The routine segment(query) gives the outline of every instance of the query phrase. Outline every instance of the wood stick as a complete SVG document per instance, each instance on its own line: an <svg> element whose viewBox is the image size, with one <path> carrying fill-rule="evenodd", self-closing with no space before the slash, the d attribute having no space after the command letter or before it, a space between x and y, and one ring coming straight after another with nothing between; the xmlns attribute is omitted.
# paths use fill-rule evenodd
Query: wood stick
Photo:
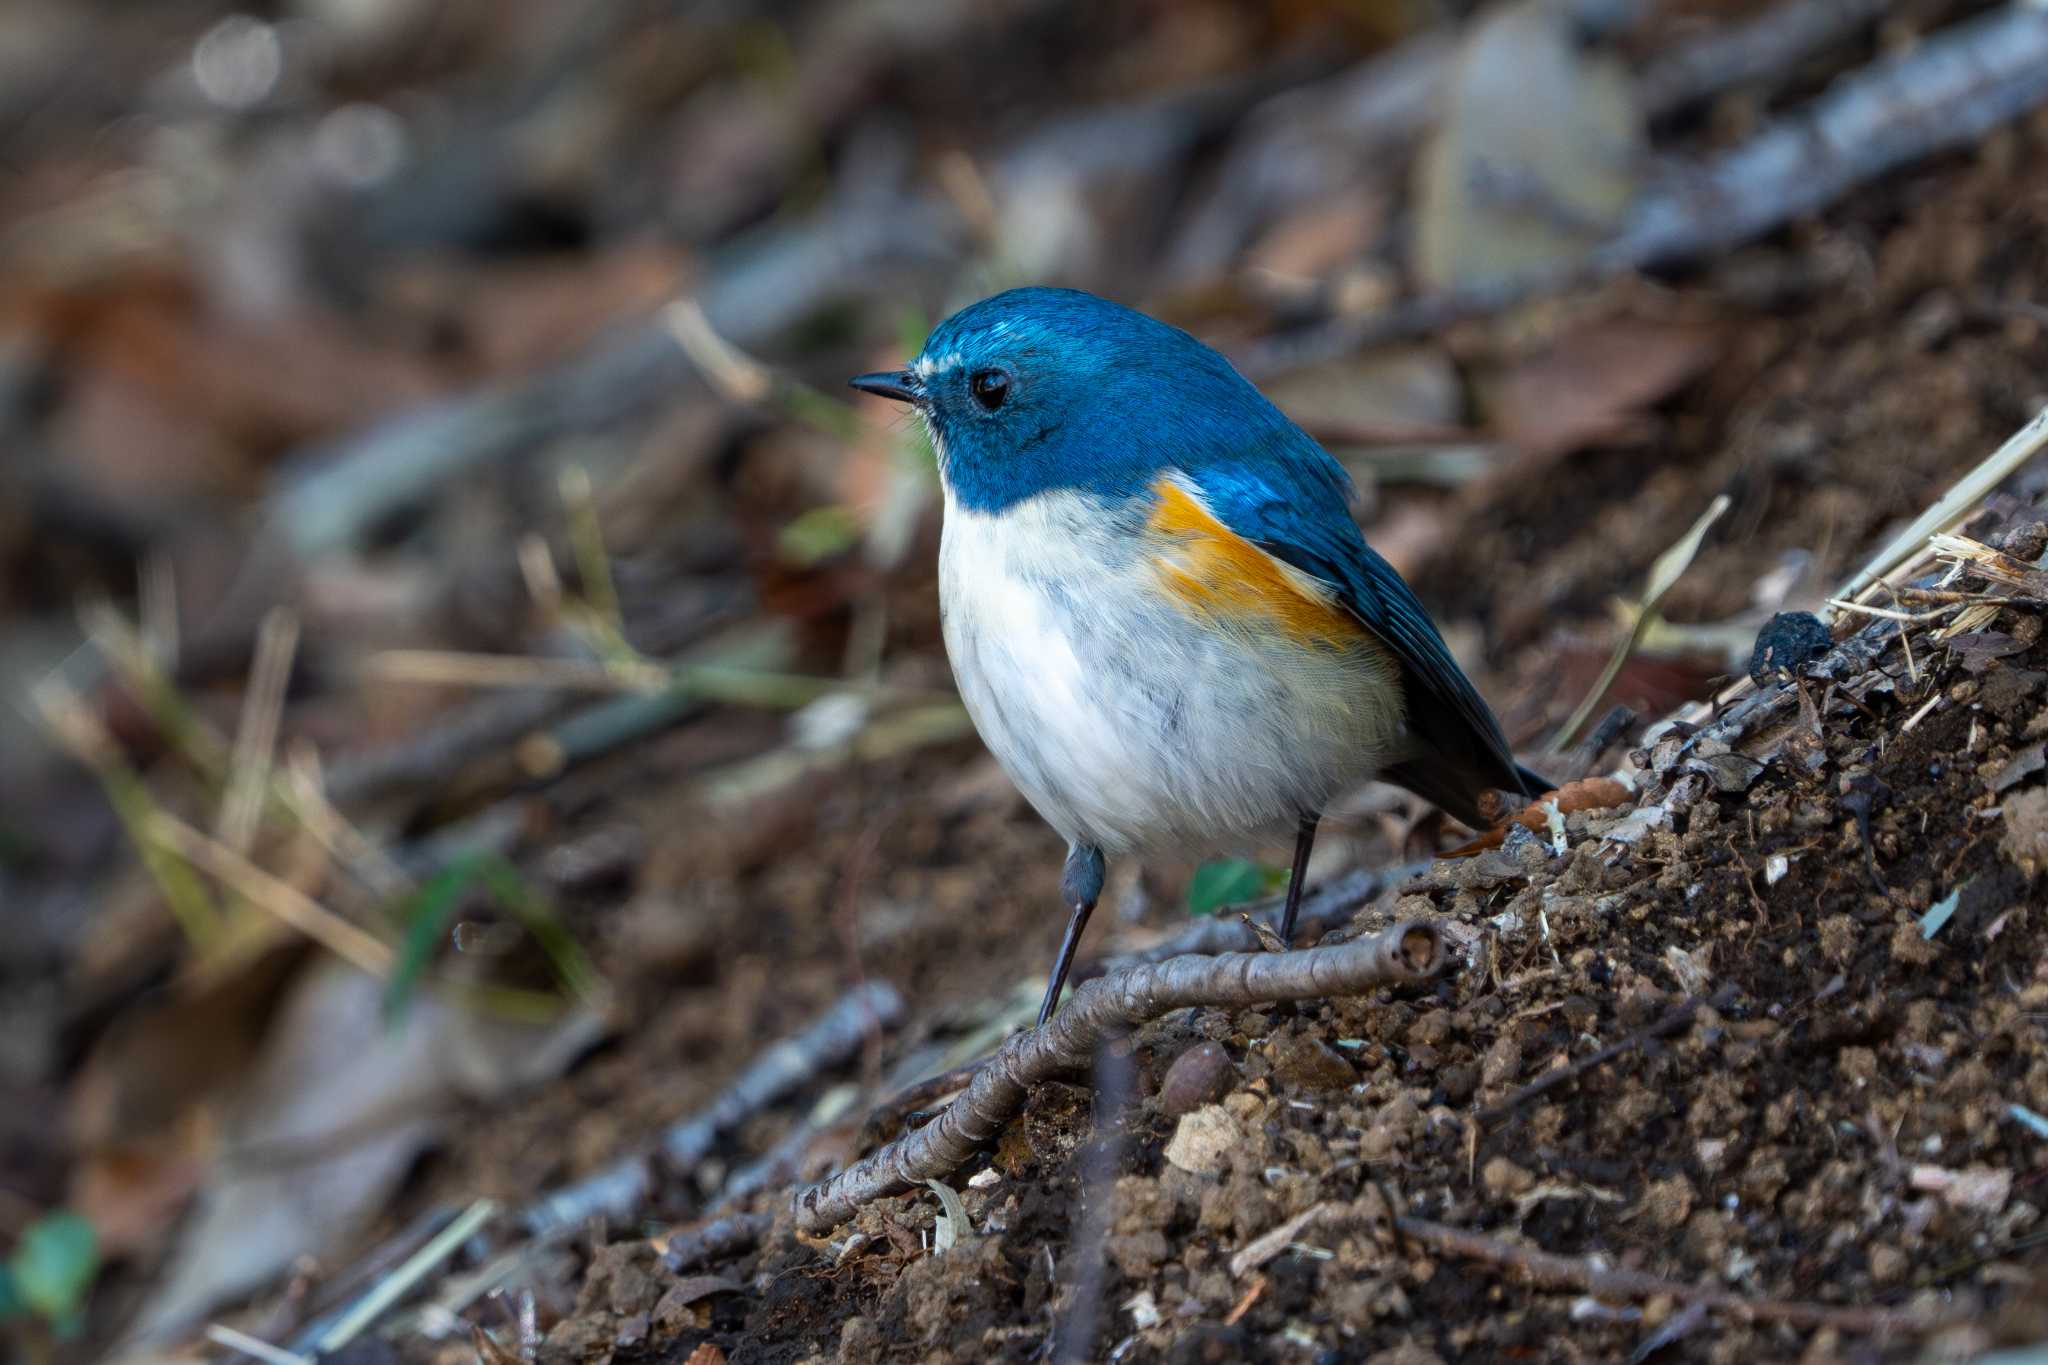
<svg viewBox="0 0 2048 1365"><path fill-rule="evenodd" d="M1424 981L1441 969L1447 957L1442 933L1433 921L1407 920L1355 941L1289 952L1185 956L1126 969L1084 984L1049 1024L1011 1037L975 1076L968 1089L931 1122L833 1177L800 1189L792 1199L800 1228L819 1234L843 1222L864 1204L950 1175L1015 1117L1034 1083L1086 1068L1103 1044L1175 1009L1201 1005L1235 1007L1357 994L1376 986Z"/></svg>
<svg viewBox="0 0 2048 1365"><path fill-rule="evenodd" d="M1606 1267L1483 1234L1409 1216L1397 1216L1393 1224L1405 1236L1438 1254L1457 1256L1516 1271L1540 1288L1578 1290L1604 1299L1634 1301L1665 1296L1754 1320L1809 1328L1830 1327L1861 1334L1918 1334L1933 1325L1923 1316L1910 1311L1872 1306L1844 1306L1746 1297L1723 1290L1671 1280L1641 1272Z"/></svg>

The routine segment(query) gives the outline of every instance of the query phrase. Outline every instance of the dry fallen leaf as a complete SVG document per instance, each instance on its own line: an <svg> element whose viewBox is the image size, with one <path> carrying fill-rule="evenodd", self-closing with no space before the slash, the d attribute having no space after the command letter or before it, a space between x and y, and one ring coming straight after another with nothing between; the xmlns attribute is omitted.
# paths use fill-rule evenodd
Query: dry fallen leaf
<svg viewBox="0 0 2048 1365"><path fill-rule="evenodd" d="M1537 0L1498 7L1474 26L1456 58L1449 86L1442 94L1442 117L1417 162L1416 264L1425 281L1438 288L1464 287L1568 267L1582 260L1590 247L1618 227L1632 199L1644 144L1642 118L1624 68L1616 59L1578 42L1565 8Z"/></svg>
<svg viewBox="0 0 2048 1365"><path fill-rule="evenodd" d="M1553 808L1560 817L1583 811L1611 809L1628 803L1635 795L1619 781L1602 777L1590 777L1571 782L1536 799L1500 825L1477 838L1442 855L1447 858L1467 856L1501 846L1510 825L1518 824L1540 834L1548 832Z"/></svg>
<svg viewBox="0 0 2048 1365"><path fill-rule="evenodd" d="M432 992L422 992L400 1028L387 1025L384 982L332 959L317 959L290 988L250 1072L222 1103L221 1150L196 1211L171 1255L167 1277L138 1315L129 1346L140 1348L175 1336L212 1308L271 1279L300 1256L317 1253L351 1236L376 1214L419 1153L437 1139L463 1099L488 1099L555 1074L597 1036L596 1016L579 1010L550 1025L518 1024L489 1017Z"/></svg>
<svg viewBox="0 0 2048 1365"><path fill-rule="evenodd" d="M1490 385L1486 407L1494 429L1502 441L1522 454L1517 470L1627 431L1643 411L1713 363L1721 340L1713 328L1612 318L1574 330L1540 353L1511 366Z"/></svg>

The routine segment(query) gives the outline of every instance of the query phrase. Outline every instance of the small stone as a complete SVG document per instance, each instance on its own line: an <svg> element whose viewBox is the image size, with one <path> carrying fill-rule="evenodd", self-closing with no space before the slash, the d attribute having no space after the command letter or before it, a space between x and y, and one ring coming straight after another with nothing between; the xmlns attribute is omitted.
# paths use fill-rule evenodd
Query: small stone
<svg viewBox="0 0 2048 1365"><path fill-rule="evenodd" d="M1228 1164L1231 1152L1243 1140L1243 1130L1229 1111L1217 1104L1208 1104L1183 1115L1164 1151L1165 1158L1171 1165L1194 1174L1209 1175L1220 1174Z"/></svg>
<svg viewBox="0 0 2048 1365"><path fill-rule="evenodd" d="M1759 686L1766 684L1782 670L1797 673L1825 656L1833 646L1827 625L1811 612L1783 612L1774 615L1757 636L1749 665L1750 678Z"/></svg>
<svg viewBox="0 0 2048 1365"><path fill-rule="evenodd" d="M1356 1082L1357 1074L1352 1064L1319 1037L1291 1031L1273 1040L1272 1051L1275 1069L1280 1078L1289 1084L1312 1090L1342 1089Z"/></svg>
<svg viewBox="0 0 2048 1365"><path fill-rule="evenodd" d="M1481 1062L1481 1081L1484 1086L1493 1087L1508 1084L1518 1079L1522 1068L1523 1055L1521 1044L1510 1034L1501 1036L1487 1051Z"/></svg>
<svg viewBox="0 0 2048 1365"><path fill-rule="evenodd" d="M1482 1170L1482 1181L1489 1194L1497 1198L1512 1197L1526 1192L1535 1186L1535 1178L1529 1171L1504 1157L1496 1156L1487 1161Z"/></svg>
<svg viewBox="0 0 2048 1365"><path fill-rule="evenodd" d="M1845 914L1830 916L1820 923L1820 946L1825 956L1836 963L1846 963L1854 953L1860 938L1859 930L1854 919Z"/></svg>
<svg viewBox="0 0 2048 1365"><path fill-rule="evenodd" d="M1690 1217L1697 1197L1694 1187L1686 1177L1680 1175L1652 1183L1644 1190L1638 1209L1652 1224L1662 1229L1673 1230L1683 1226Z"/></svg>
<svg viewBox="0 0 2048 1365"><path fill-rule="evenodd" d="M1181 1053L1169 1067L1162 1081L1159 1093L1160 1107L1169 1117L1178 1118L1220 1100L1234 1088L1240 1076L1227 1051L1216 1042L1203 1042Z"/></svg>
<svg viewBox="0 0 2048 1365"><path fill-rule="evenodd" d="M1453 1024L1451 1012L1445 1009L1437 1009L1424 1014L1409 1026L1406 1036L1411 1045L1425 1045L1440 1047L1449 1041L1453 1032Z"/></svg>
<svg viewBox="0 0 2048 1365"><path fill-rule="evenodd" d="M2006 797L2002 804L2005 828L1999 843L2000 850L2031 878L2048 866L2048 788L2034 788Z"/></svg>
<svg viewBox="0 0 2048 1365"><path fill-rule="evenodd" d="M1982 1166L1954 1170L1928 1165L1916 1165L1910 1170L1909 1183L1913 1189L1933 1193L1954 1208L1985 1213L1998 1213L2010 1198L2014 1175L2010 1169Z"/></svg>
<svg viewBox="0 0 2048 1365"><path fill-rule="evenodd" d="M1894 961L1907 966L1924 966L1934 961L1938 954L1938 949L1915 922L1903 921L1895 925L1890 942L1890 954Z"/></svg>

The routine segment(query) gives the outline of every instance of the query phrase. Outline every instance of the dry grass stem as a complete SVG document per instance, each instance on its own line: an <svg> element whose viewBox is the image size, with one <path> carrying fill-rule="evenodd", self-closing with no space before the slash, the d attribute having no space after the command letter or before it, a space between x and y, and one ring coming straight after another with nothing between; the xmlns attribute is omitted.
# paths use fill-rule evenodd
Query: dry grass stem
<svg viewBox="0 0 2048 1365"><path fill-rule="evenodd" d="M394 957L391 947L339 916L287 882L263 870L238 853L165 812L156 811L148 823L148 835L187 862L209 874L238 895L368 973L383 978L392 968Z"/></svg>
<svg viewBox="0 0 2048 1365"><path fill-rule="evenodd" d="M315 1365L311 1358L279 1347L223 1324L210 1324L204 1331L208 1340L233 1352L248 1356L269 1365Z"/></svg>
<svg viewBox="0 0 2048 1365"><path fill-rule="evenodd" d="M286 692L299 637L298 619L288 608L277 607L263 617L229 764L228 779L215 832L222 845L245 855L253 845L270 784L273 755Z"/></svg>
<svg viewBox="0 0 2048 1365"><path fill-rule="evenodd" d="M2048 408L2044 408L1961 480L1844 583L1834 597L1859 601L1878 588L1882 580L1931 559L1936 553L1929 543L1934 536L1952 531L1972 517L1984 499L2003 481L2048 444Z"/></svg>
<svg viewBox="0 0 2048 1365"><path fill-rule="evenodd" d="M686 355L712 385L729 401L749 405L762 403L773 393L774 377L765 367L733 346L717 333L695 298L682 295L662 310L661 320Z"/></svg>
<svg viewBox="0 0 2048 1365"><path fill-rule="evenodd" d="M388 650L369 656L360 666L365 677L381 681L484 688L531 688L608 693L663 691L675 684L675 674L659 664L628 661L606 661L429 650Z"/></svg>
<svg viewBox="0 0 2048 1365"><path fill-rule="evenodd" d="M392 898L411 892L416 884L382 848L347 819L328 799L318 752L310 743L299 741L288 747L285 771L277 785L280 797L293 816L335 858L376 895Z"/></svg>
<svg viewBox="0 0 2048 1365"><path fill-rule="evenodd" d="M497 1206L491 1199L481 1199L472 1204L361 1299L318 1340L316 1353L323 1358L343 1348L370 1326L483 1227L497 1213Z"/></svg>
<svg viewBox="0 0 2048 1365"><path fill-rule="evenodd" d="M1657 617L1657 607L1691 565L1707 533L1732 504L1728 495L1720 494L1677 542L1664 552L1652 565L1641 601L1632 609L1630 630L1619 643L1595 685L1549 743L1553 753L1569 746L1591 717Z"/></svg>

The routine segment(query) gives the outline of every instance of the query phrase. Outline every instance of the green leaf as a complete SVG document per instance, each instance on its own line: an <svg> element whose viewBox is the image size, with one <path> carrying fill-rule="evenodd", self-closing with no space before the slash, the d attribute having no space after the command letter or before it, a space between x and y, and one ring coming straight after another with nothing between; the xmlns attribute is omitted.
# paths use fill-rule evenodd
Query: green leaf
<svg viewBox="0 0 2048 1365"><path fill-rule="evenodd" d="M932 326L930 319L923 309L913 304L906 304L898 311L895 324L897 346L904 358L912 357L920 353Z"/></svg>
<svg viewBox="0 0 2048 1365"><path fill-rule="evenodd" d="M472 888L483 887L495 908L508 915L531 935L549 960L564 988L575 997L587 998L602 990L601 977L547 898L528 883L512 863L497 853L478 851L457 857L400 905L399 916L405 932L384 997L383 1012L387 1025L396 1025L412 1003L456 912ZM517 1013L532 1014L537 995L507 988L469 986L459 992L474 1001L516 1002Z"/></svg>
<svg viewBox="0 0 2048 1365"><path fill-rule="evenodd" d="M403 903L399 915L406 931L381 1003L385 1025L394 1026L402 1020L464 894L477 882L484 872L485 854L471 853L456 858Z"/></svg>
<svg viewBox="0 0 2048 1365"><path fill-rule="evenodd" d="M786 561L800 567L808 567L849 550L860 541L861 526L852 508L837 504L827 504L802 513L783 528L778 537L778 548Z"/></svg>
<svg viewBox="0 0 2048 1365"><path fill-rule="evenodd" d="M564 988L577 997L588 997L600 990L601 977L548 898L532 886L509 860L494 854L483 861L482 874L502 907L524 927L547 956Z"/></svg>
<svg viewBox="0 0 2048 1365"><path fill-rule="evenodd" d="M1198 916L1214 914L1225 906L1254 899L1278 882L1283 885L1288 874L1245 859L1234 858L1207 862L1198 868L1189 884L1187 898L1189 913Z"/></svg>
<svg viewBox="0 0 2048 1365"><path fill-rule="evenodd" d="M60 1326L74 1319L97 1272L99 1261L96 1235L90 1223L72 1211L60 1211L41 1218L27 1229L9 1264L13 1289L19 1300L44 1319Z"/></svg>

